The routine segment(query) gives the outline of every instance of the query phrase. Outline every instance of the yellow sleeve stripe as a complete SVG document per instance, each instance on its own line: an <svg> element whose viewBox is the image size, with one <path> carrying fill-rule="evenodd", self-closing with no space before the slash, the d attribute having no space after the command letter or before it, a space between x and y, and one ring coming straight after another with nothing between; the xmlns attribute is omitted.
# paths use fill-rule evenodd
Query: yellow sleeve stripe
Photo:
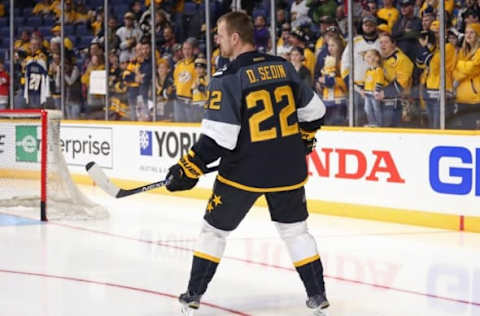
<svg viewBox="0 0 480 316"><path fill-rule="evenodd" d="M308 177L303 181L297 184L289 186L276 187L270 188L264 188L252 187L241 184L227 179L221 176L222 175L217 175L217 179L221 182L230 186L246 191L262 193L267 192L276 192L294 190L300 188L305 185L308 179Z"/></svg>
<svg viewBox="0 0 480 316"><path fill-rule="evenodd" d="M218 264L220 262L220 258L215 257L207 254L196 251L194 252L194 256L210 261L211 261Z"/></svg>
<svg viewBox="0 0 480 316"><path fill-rule="evenodd" d="M304 259L293 263L296 268L303 266L312 262L320 259L320 257L317 253L317 255L307 258Z"/></svg>

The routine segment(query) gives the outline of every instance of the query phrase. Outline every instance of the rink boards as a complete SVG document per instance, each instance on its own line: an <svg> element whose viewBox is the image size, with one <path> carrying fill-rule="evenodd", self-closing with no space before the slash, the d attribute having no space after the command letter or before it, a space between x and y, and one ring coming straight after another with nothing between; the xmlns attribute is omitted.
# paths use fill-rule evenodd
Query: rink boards
<svg viewBox="0 0 480 316"><path fill-rule="evenodd" d="M311 211L327 214L379 220L461 230L480 232L480 154L479 131L438 131L395 129L349 128L323 128L317 135L318 143L316 151L307 158L309 169L309 179L306 189ZM163 179L169 167L179 159L200 136L200 126L195 124L127 122L64 121L61 128L61 146L70 169L76 181L84 183L91 183L84 170L85 163L95 160L115 182L127 187ZM19 153L28 152L31 148L23 148L27 142L14 138L22 136L10 122L0 122L0 176L21 175L27 163L19 161ZM179 193L184 196L207 198L216 175L211 174L202 178L195 190ZM167 194L165 190L156 191ZM29 163L35 166L35 160Z"/></svg>

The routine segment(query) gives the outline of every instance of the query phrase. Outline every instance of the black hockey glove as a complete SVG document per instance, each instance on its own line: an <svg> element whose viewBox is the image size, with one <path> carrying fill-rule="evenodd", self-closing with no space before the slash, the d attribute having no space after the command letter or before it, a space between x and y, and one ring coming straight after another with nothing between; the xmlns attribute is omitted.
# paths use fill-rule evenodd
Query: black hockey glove
<svg viewBox="0 0 480 316"><path fill-rule="evenodd" d="M307 155L309 154L315 149L317 140L316 141L315 134L316 136L316 131L311 132L307 131L301 129L301 137L305 147L305 154Z"/></svg>
<svg viewBox="0 0 480 316"><path fill-rule="evenodd" d="M172 191L177 191L188 190L194 187L198 181L199 177L207 171L205 164L201 160L195 153L194 151L190 150L188 154L184 155L179 161L178 163L170 167L166 179L170 181L168 183L166 186L167 190Z"/></svg>

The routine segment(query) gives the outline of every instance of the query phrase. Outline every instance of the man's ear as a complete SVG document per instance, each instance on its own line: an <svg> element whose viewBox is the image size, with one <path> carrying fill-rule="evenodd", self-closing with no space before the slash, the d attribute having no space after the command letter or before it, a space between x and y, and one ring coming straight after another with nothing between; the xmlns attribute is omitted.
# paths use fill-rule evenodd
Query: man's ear
<svg viewBox="0 0 480 316"><path fill-rule="evenodd" d="M240 39L239 34L235 32L235 33L232 34L231 37L232 35L232 40L234 44L238 43Z"/></svg>

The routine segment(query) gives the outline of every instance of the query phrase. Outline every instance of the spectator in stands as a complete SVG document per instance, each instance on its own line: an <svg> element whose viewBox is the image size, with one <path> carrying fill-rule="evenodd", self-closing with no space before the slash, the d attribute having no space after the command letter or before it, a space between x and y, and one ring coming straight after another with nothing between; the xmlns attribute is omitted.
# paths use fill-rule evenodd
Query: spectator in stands
<svg viewBox="0 0 480 316"><path fill-rule="evenodd" d="M323 43L319 50L318 54L316 56L316 61L314 75L314 82L317 82L318 79L324 66L324 62L327 55L329 55L328 43L331 38L334 38L342 41L342 52L345 45L345 42L341 35L339 30L336 26L332 25L327 28L322 37L322 41ZM341 58L337 60L339 62Z"/></svg>
<svg viewBox="0 0 480 316"><path fill-rule="evenodd" d="M480 21L480 9L478 5L474 5L474 6L468 9L463 16L463 24L459 26L461 31L465 31L466 25L474 23L479 23Z"/></svg>
<svg viewBox="0 0 480 316"><path fill-rule="evenodd" d="M439 22L435 21L431 25L429 32L423 33L419 39L420 49L417 59L417 64L420 68L424 69L423 74L424 74L425 88L423 98L426 104L427 114L430 128L440 129L440 74L441 70L440 59L440 49ZM445 70L446 92L448 101L452 99L453 91L452 81L453 81L452 75L455 68L456 54L456 48L450 43L446 43L445 48Z"/></svg>
<svg viewBox="0 0 480 316"><path fill-rule="evenodd" d="M290 13L291 23L293 29L296 29L305 24L307 24L311 23L311 19L308 15L309 9L307 6L307 0L295 0L291 5L290 9Z"/></svg>
<svg viewBox="0 0 480 316"><path fill-rule="evenodd" d="M90 79L92 71L96 71L105 70L105 66L104 59L103 55L92 55L89 63L85 72L81 77L82 89L86 95L87 102L86 107L86 113L90 118L94 118L98 116L100 111L102 111L105 104L103 95L99 95L90 93Z"/></svg>
<svg viewBox="0 0 480 316"><path fill-rule="evenodd" d="M26 52L28 52L30 49L30 32L27 30L23 30L21 33L20 39L16 40L14 44L15 51L16 50L22 50Z"/></svg>
<svg viewBox="0 0 480 316"><path fill-rule="evenodd" d="M51 0L40 0L34 7L32 13L35 15L46 15L50 14L51 10Z"/></svg>
<svg viewBox="0 0 480 316"><path fill-rule="evenodd" d="M4 61L0 60L0 110L8 108L9 94L10 77L8 73L5 69Z"/></svg>
<svg viewBox="0 0 480 316"><path fill-rule="evenodd" d="M196 41L191 37L184 42L182 47L183 59L176 63L174 71L174 79L176 90L176 101L174 107L174 118L176 122L193 122L193 117L192 108L191 104L192 100L192 87L196 78L194 61L195 57L193 54L193 46Z"/></svg>
<svg viewBox="0 0 480 316"><path fill-rule="evenodd" d="M53 28L52 26L51 32L53 36L50 41L50 43L54 42L61 43L61 28L60 24L56 24ZM69 50L73 50L74 46L73 43L69 37L65 34L64 35L64 47Z"/></svg>
<svg viewBox="0 0 480 316"><path fill-rule="evenodd" d="M362 18L361 22L361 34L357 35L353 40L354 79L353 77L354 85L354 102L356 105L358 112L358 124L363 124L364 116L364 100L360 93L363 89L365 74L368 67L362 56L362 52L371 49L380 49L377 26L377 19L374 17L369 15ZM348 44L343 52L341 63L341 75L345 82L348 82L348 78L350 71L349 47Z"/></svg>
<svg viewBox="0 0 480 316"><path fill-rule="evenodd" d="M422 27L422 23L419 17L415 16L414 11L414 0L400 0L400 11L401 15L393 27L392 32L393 37L395 38L398 46L409 58L411 60L415 60L417 52L417 41Z"/></svg>
<svg viewBox="0 0 480 316"><path fill-rule="evenodd" d="M159 48L160 54L163 56L168 56L169 62L171 63L170 65L173 70L174 64L172 64L173 55L174 55L173 49L176 44L177 44L173 28L171 25L166 25L164 29L163 30L163 40Z"/></svg>
<svg viewBox="0 0 480 316"><path fill-rule="evenodd" d="M195 78L194 82L192 86L192 102L193 122L200 122L203 118L204 107L205 103L208 99L208 94L207 87L209 83L206 70L207 70L207 60L202 56L200 56L195 59L194 63L195 67Z"/></svg>
<svg viewBox="0 0 480 316"><path fill-rule="evenodd" d="M338 36L327 37L327 54L319 75L315 83L315 88L317 92L321 97L326 107L325 122L326 125L345 125L346 121L347 87L341 76L340 67L341 69L341 59L344 48L344 41Z"/></svg>
<svg viewBox="0 0 480 316"><path fill-rule="evenodd" d="M327 46L326 44L325 35L329 27L334 26L336 25L336 21L335 18L328 16L324 16L320 18L320 28L319 30L320 34L316 41L315 46L315 56L319 56L318 55L322 49L323 48Z"/></svg>
<svg viewBox="0 0 480 316"><path fill-rule="evenodd" d="M141 38L143 35L142 31L137 27L135 25L135 14L131 12L124 13L124 26L120 27L116 32L120 42L119 46L120 50L120 56L125 55L130 59L135 58L135 54L134 50L137 43L139 43Z"/></svg>
<svg viewBox="0 0 480 316"><path fill-rule="evenodd" d="M134 22L136 27L140 27L139 26L140 19L143 13L143 6L142 1L138 0L135 0L131 2L130 7L130 13L131 11L134 15Z"/></svg>
<svg viewBox="0 0 480 316"><path fill-rule="evenodd" d="M294 67L301 80L307 85L310 87L314 86L313 85L312 80L312 76L310 72L303 64L305 58L304 57L304 50L300 47L293 47L290 51L290 61Z"/></svg>
<svg viewBox="0 0 480 316"><path fill-rule="evenodd" d="M261 52L265 52L269 51L271 47L269 30L266 26L266 20L264 16L260 15L256 17L255 16L254 25L255 26L254 33L254 40L256 49Z"/></svg>
<svg viewBox="0 0 480 316"><path fill-rule="evenodd" d="M175 97L175 90L173 78L173 74L170 70L170 65L168 60L162 58L158 62L157 70L157 74L158 72L156 85L157 101L157 114L161 120L173 121L173 105Z"/></svg>
<svg viewBox="0 0 480 316"><path fill-rule="evenodd" d="M291 30L291 27L289 23L284 23L281 27L282 30L281 35L277 42L277 54L287 59L292 47L290 43L289 42L289 38Z"/></svg>
<svg viewBox="0 0 480 316"><path fill-rule="evenodd" d="M385 82L383 69L382 66L382 58L379 51L375 49L371 49L364 52L364 58L369 67L366 72L364 82L364 87L362 95L365 97L365 111L367 115L369 127L383 127L383 114L382 103L379 99L379 93L383 90Z"/></svg>
<svg viewBox="0 0 480 316"><path fill-rule="evenodd" d="M310 15L312 16L313 22L317 24L321 22L320 19L325 16L335 17L336 15L337 3L335 0L307 0L306 4L310 9Z"/></svg>
<svg viewBox="0 0 480 316"><path fill-rule="evenodd" d="M464 42L458 53L457 62L453 73L454 83L456 90L456 99L457 105L453 117L448 120L447 127L457 129L480 129L480 94L478 91L480 84L480 23L471 23L466 25Z"/></svg>
<svg viewBox="0 0 480 316"><path fill-rule="evenodd" d="M30 44L30 51L25 60L24 73L24 97L28 108L41 108L50 96L50 90L48 76L48 69L47 56L42 49L42 45L41 40L37 37L32 37Z"/></svg>
<svg viewBox="0 0 480 316"><path fill-rule="evenodd" d="M439 0L426 0L424 1L423 1L422 5L419 9L419 15L421 16L423 13L427 8L432 8L437 14L439 10ZM455 4L455 0L444 0L444 7L446 12L450 15L451 15L454 9Z"/></svg>
<svg viewBox="0 0 480 316"><path fill-rule="evenodd" d="M14 51L14 72L12 76L13 80L15 97L14 95L14 102L15 108L26 108L26 101L24 95L24 88L25 76L24 78L25 71L24 66L25 60L27 56L27 52L22 50Z"/></svg>
<svg viewBox="0 0 480 316"><path fill-rule="evenodd" d="M103 30L104 26L104 10L90 10L88 13L89 17L88 24L94 36L98 36L101 31Z"/></svg>
<svg viewBox="0 0 480 316"><path fill-rule="evenodd" d="M65 55L64 71L65 89L65 109L66 119L78 119L80 116L80 111L83 98L82 97L82 91L80 77L80 71L74 62L74 56L72 52L67 52Z"/></svg>
<svg viewBox="0 0 480 316"><path fill-rule="evenodd" d="M138 118L137 112L139 91L139 87L142 80L140 70L140 65L142 60L141 45L139 42L135 50L135 58L131 58L125 70L122 75L122 78L125 83L127 87L127 94L128 102L130 110L130 119L135 122ZM120 60L126 59L126 55L120 55Z"/></svg>
<svg viewBox="0 0 480 316"><path fill-rule="evenodd" d="M48 69L48 73L50 80L50 88L51 96L53 100L53 104L55 109L61 109L61 82L60 77L61 71L60 67L61 63L61 59L60 52L52 53L52 57L49 62Z"/></svg>
<svg viewBox="0 0 480 316"><path fill-rule="evenodd" d="M388 32L391 33L394 26L399 17L399 11L394 5L394 0L383 0L383 7L378 10L377 13L377 17L387 21L388 28Z"/></svg>
<svg viewBox="0 0 480 316"><path fill-rule="evenodd" d="M277 37L281 37L282 32L283 32L282 28L283 24L288 23L289 25L289 20L287 17L287 13L285 9L277 7L276 14L276 33L275 33Z"/></svg>
<svg viewBox="0 0 480 316"><path fill-rule="evenodd" d="M152 70L151 47L150 38L144 38L141 43L140 50L140 55L139 62L140 60L139 75L140 80L139 85L139 95L141 98L140 106L141 120L147 120L149 116L148 109L148 99L149 91L152 85L152 76L153 68Z"/></svg>
<svg viewBox="0 0 480 316"><path fill-rule="evenodd" d="M378 95L378 99L383 101L384 109L384 126L391 127L395 127L399 126L402 118L402 100L406 94L408 94L411 87L413 70L414 66L411 60L398 48L394 39L389 33L382 33L379 39L380 51L384 61L383 65L385 81L385 88Z"/></svg>
<svg viewBox="0 0 480 316"><path fill-rule="evenodd" d="M336 14L336 19L338 27L339 27L340 33L343 36L341 37L346 37L346 36L348 32L348 20L347 16L345 12L345 6L343 5L341 5L337 7Z"/></svg>
<svg viewBox="0 0 480 316"><path fill-rule="evenodd" d="M304 52L303 55L305 59L303 63L310 73L313 80L313 74L315 66L316 59L314 54L306 45L308 39L304 32L299 29L294 29L290 34L289 38L289 42L292 47L298 47L302 48Z"/></svg>
<svg viewBox="0 0 480 316"><path fill-rule="evenodd" d="M422 16L421 19L421 23L422 27L421 32L426 32L430 31L430 27L433 22L435 19L434 12L432 11L427 10L425 11L424 11Z"/></svg>

